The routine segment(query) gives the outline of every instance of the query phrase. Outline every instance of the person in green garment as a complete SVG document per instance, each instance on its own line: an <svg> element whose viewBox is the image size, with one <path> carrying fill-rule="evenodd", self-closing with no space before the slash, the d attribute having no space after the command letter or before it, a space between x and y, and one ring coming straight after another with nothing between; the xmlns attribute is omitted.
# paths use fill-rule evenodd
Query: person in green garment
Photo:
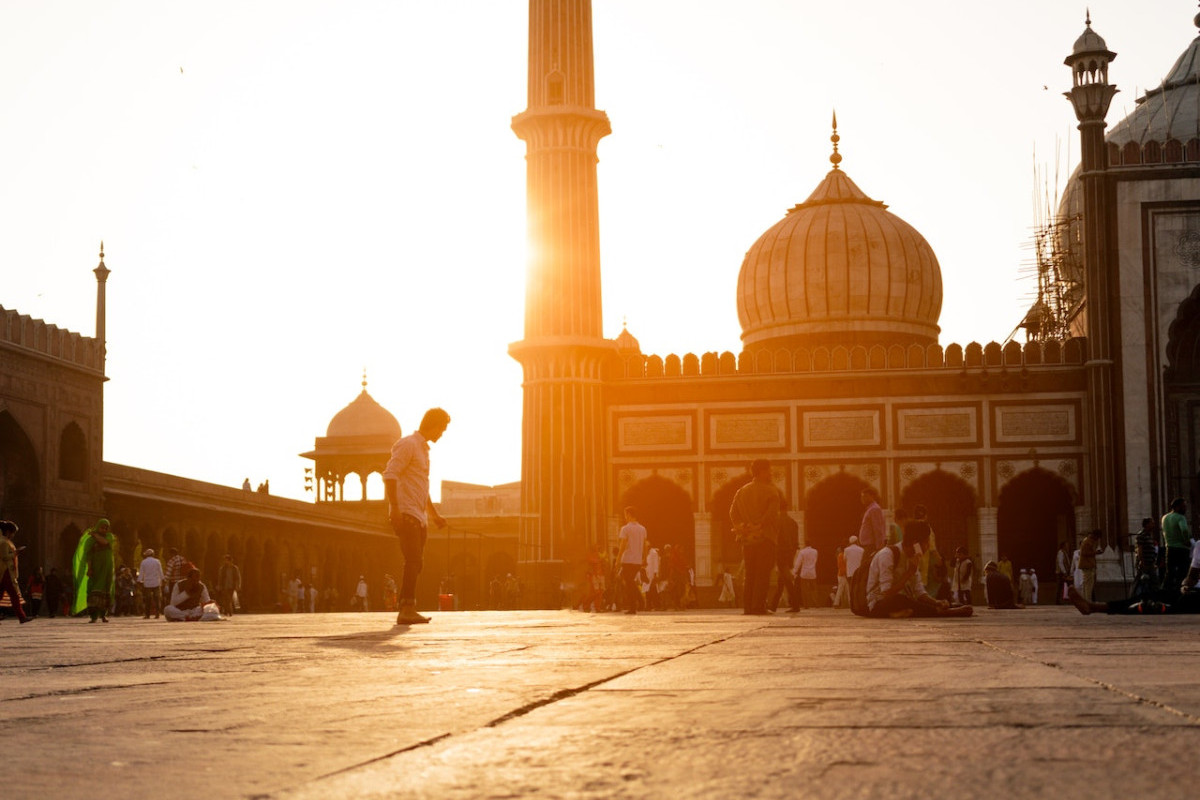
<svg viewBox="0 0 1200 800"><path fill-rule="evenodd" d="M76 587L72 615L80 614L86 608L90 615L90 623L99 620L108 623L108 610L112 604L114 595L115 555L117 540L110 527L108 519L101 519L82 535L74 556L73 567Z"/></svg>

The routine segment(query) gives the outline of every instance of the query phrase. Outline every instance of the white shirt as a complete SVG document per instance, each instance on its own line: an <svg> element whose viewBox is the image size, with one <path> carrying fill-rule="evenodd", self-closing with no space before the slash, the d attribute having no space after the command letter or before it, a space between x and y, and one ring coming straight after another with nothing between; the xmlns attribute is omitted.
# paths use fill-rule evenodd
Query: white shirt
<svg viewBox="0 0 1200 800"><path fill-rule="evenodd" d="M367 597L368 589L367 585L365 581L359 581L356 588L356 596L363 598Z"/></svg>
<svg viewBox="0 0 1200 800"><path fill-rule="evenodd" d="M643 561L643 552L647 533L645 527L635 521L630 521L622 528L619 534L619 538L628 542L621 555L621 563L642 565Z"/></svg>
<svg viewBox="0 0 1200 800"><path fill-rule="evenodd" d="M384 481L395 481L397 504L400 512L415 518L423 524L427 524L426 511L429 494L429 445L424 435L418 431L396 441L392 447L390 457L383 473Z"/></svg>
<svg viewBox="0 0 1200 800"><path fill-rule="evenodd" d="M864 550L859 544L851 544L845 548L843 552L845 558L847 578L852 577L860 566L864 555Z"/></svg>
<svg viewBox="0 0 1200 800"><path fill-rule="evenodd" d="M867 590L867 599L869 608L873 609L878 601L890 590L895 580L896 557L892 547L885 547L874 556L869 567ZM902 592L915 599L929 596L921 580L918 569L909 579Z"/></svg>
<svg viewBox="0 0 1200 800"><path fill-rule="evenodd" d="M148 556L142 560L139 566L139 581L147 588L151 589L160 587L163 581L164 575L162 564L156 557Z"/></svg>
<svg viewBox="0 0 1200 800"><path fill-rule="evenodd" d="M648 580L652 582L658 574L660 569L660 555L657 548L653 548L647 553L646 564L646 571Z"/></svg>
<svg viewBox="0 0 1200 800"><path fill-rule="evenodd" d="M815 580L817 576L816 567L818 556L817 550L810 545L807 545L797 553L793 567L793 571L799 578L807 580Z"/></svg>
<svg viewBox="0 0 1200 800"><path fill-rule="evenodd" d="M180 603L188 599L189 595L184 588L185 581L178 581L172 592L170 605L178 608ZM203 582L199 583L200 593L200 600L197 609L211 602L211 599L207 588Z"/></svg>

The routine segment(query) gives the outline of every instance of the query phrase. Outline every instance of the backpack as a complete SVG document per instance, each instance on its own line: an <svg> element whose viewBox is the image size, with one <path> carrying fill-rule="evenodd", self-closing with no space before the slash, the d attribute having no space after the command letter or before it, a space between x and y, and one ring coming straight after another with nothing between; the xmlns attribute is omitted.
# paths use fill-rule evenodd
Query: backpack
<svg viewBox="0 0 1200 800"><path fill-rule="evenodd" d="M854 614L866 617L870 615L867 599L867 588L870 564L879 551L875 551L863 559L859 567L849 581L849 601L851 610ZM899 556L900 548L894 545L889 545L895 556Z"/></svg>
<svg viewBox="0 0 1200 800"><path fill-rule="evenodd" d="M867 587L870 563L876 553L872 552L869 557L865 555L857 570L850 577L848 583L849 604L852 612L860 616L869 616L869 609L867 601Z"/></svg>

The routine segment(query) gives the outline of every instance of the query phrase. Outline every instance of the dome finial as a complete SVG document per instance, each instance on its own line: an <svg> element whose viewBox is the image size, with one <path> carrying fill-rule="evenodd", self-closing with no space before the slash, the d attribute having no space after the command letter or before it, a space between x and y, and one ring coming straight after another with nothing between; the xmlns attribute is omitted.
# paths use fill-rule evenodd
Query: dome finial
<svg viewBox="0 0 1200 800"><path fill-rule="evenodd" d="M364 365L363 371L362 384L361 382L363 392L366 392L367 388L367 370Z"/></svg>
<svg viewBox="0 0 1200 800"><path fill-rule="evenodd" d="M1090 11L1090 7L1087 6L1085 16L1085 24L1088 28L1091 26Z"/></svg>
<svg viewBox="0 0 1200 800"><path fill-rule="evenodd" d="M1200 28L1200 13L1199 13L1194 17L1193 21L1197 28Z"/></svg>
<svg viewBox="0 0 1200 800"><path fill-rule="evenodd" d="M834 109L832 119L832 133L830 140L833 146L833 151L829 158L835 170L839 169L839 165L843 157L838 153L838 145L840 138L837 132L837 126L836 109Z"/></svg>

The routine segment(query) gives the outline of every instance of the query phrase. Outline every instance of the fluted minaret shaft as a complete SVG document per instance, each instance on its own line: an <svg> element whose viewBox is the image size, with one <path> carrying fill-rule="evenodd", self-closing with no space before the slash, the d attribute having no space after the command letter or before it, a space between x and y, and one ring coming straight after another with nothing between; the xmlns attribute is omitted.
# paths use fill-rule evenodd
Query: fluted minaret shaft
<svg viewBox="0 0 1200 800"><path fill-rule="evenodd" d="M1124 535L1127 518L1119 464L1123 461L1123 432L1121 422L1121 395L1115 388L1120 385L1120 298L1116 259L1111 256L1109 223L1111 208L1106 176L1107 152L1104 133L1107 111L1118 88L1108 82L1108 64L1117 57L1091 29L1090 15L1085 31L1064 63L1072 69L1073 87L1067 94L1079 121L1081 141L1080 181L1084 200L1084 250L1088 353L1086 366L1088 382L1087 421L1089 451L1088 504L1092 525L1102 530L1107 537Z"/></svg>
<svg viewBox="0 0 1200 800"><path fill-rule="evenodd" d="M522 478L522 515L519 560L535 595L545 598L558 581L557 565L604 541L605 482L601 369L615 347L603 338L596 150L599 140L611 131L606 114L595 108L590 0L530 0L528 109L513 118L512 129L527 145L527 200L529 260L527 273L524 340L513 344L509 351L524 367Z"/></svg>

